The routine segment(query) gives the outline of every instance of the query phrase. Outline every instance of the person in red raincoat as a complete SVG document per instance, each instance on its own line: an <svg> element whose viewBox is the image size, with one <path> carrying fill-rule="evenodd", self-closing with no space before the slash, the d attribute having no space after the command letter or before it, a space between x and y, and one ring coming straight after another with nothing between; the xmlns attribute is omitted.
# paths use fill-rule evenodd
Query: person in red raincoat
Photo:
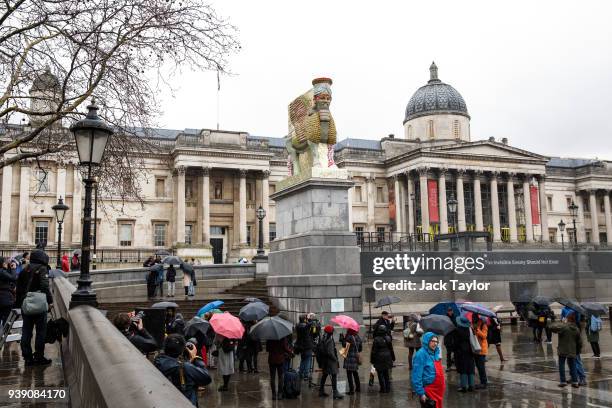
<svg viewBox="0 0 612 408"><path fill-rule="evenodd" d="M443 408L443 399L446 385L445 384L444 369L441 362L441 354L438 337L433 332L426 332L422 337L422 346L413 358L412 383L413 391L418 395L421 406L425 407L428 400L434 400L436 408Z"/></svg>
<svg viewBox="0 0 612 408"><path fill-rule="evenodd" d="M67 273L70 272L70 264L67 253L66 255L65 253L62 257L61 263L62 271Z"/></svg>

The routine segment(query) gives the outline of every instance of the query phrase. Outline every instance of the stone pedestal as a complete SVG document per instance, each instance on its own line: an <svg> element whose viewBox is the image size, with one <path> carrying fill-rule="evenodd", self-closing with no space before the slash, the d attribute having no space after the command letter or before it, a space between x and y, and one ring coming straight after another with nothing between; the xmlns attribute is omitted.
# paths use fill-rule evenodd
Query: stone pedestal
<svg viewBox="0 0 612 408"><path fill-rule="evenodd" d="M331 317L340 314L348 315L362 323L362 284L360 271L359 252L354 234L349 231L348 189L353 186L353 182L343 179L310 178L284 188L270 197L276 202L276 215L277 239L270 243L269 264L267 284L270 297L277 307L292 320L297 321L300 314L314 312L323 323L328 323Z"/></svg>
<svg viewBox="0 0 612 408"><path fill-rule="evenodd" d="M259 278L267 277L269 269L268 264L269 266L268 256L264 255L265 256L255 256L252 261L255 265L255 269L256 277Z"/></svg>
<svg viewBox="0 0 612 408"><path fill-rule="evenodd" d="M571 265L574 276L574 281L575 297L579 302L595 301L596 297L595 275L591 267L589 251L581 248L577 248L572 252L571 261Z"/></svg>

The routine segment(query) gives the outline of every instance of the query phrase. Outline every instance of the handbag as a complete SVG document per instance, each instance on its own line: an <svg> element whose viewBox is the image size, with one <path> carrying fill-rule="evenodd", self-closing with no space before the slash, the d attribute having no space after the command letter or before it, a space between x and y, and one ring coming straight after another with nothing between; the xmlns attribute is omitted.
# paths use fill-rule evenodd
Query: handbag
<svg viewBox="0 0 612 408"><path fill-rule="evenodd" d="M339 353L345 360L348 356L348 354L351 344L349 343L347 343L346 347L342 348L339 352Z"/></svg>
<svg viewBox="0 0 612 408"><path fill-rule="evenodd" d="M470 345L473 353L478 355L481 351L481 347L479 342L473 331L473 330L470 326L469 330L470 334L469 340L470 338Z"/></svg>
<svg viewBox="0 0 612 408"><path fill-rule="evenodd" d="M21 311L23 315L30 316L45 313L48 311L48 306L47 301L46 294L39 291L35 292L30 292L30 289L34 275L34 271L30 271L30 277L26 291L27 292L21 306Z"/></svg>

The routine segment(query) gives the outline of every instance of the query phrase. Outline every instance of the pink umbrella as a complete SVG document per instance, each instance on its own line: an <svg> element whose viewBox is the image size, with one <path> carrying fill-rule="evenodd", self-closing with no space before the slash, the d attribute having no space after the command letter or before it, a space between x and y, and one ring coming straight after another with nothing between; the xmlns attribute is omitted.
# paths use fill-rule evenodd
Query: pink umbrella
<svg viewBox="0 0 612 408"><path fill-rule="evenodd" d="M344 315L339 315L332 318L331 321L346 329L351 329L358 332L360 327L360 325L352 318L348 316Z"/></svg>
<svg viewBox="0 0 612 408"><path fill-rule="evenodd" d="M239 319L228 312L223 313L213 314L210 320L210 323L216 333L224 337L231 339L241 339L245 331L244 327Z"/></svg>

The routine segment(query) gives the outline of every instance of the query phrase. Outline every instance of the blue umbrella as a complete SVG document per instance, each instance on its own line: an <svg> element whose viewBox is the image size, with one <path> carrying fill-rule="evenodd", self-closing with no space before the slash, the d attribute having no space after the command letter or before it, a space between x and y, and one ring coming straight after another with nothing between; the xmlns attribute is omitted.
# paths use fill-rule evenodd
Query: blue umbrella
<svg viewBox="0 0 612 408"><path fill-rule="evenodd" d="M447 311L450 307L453 310L455 318L461 314L459 306L462 302L446 301L445 302L441 302L437 304L429 310L429 314L442 315L447 315Z"/></svg>
<svg viewBox="0 0 612 408"><path fill-rule="evenodd" d="M474 303L464 303L460 305L460 306L462 310L470 311L471 312L476 313L482 316L492 317L496 317L495 313L489 309L481 305Z"/></svg>
<svg viewBox="0 0 612 408"><path fill-rule="evenodd" d="M206 313L213 310L219 308L222 304L223 306L224 302L220 300L216 300L212 302L211 302L200 308L196 315L200 317Z"/></svg>

